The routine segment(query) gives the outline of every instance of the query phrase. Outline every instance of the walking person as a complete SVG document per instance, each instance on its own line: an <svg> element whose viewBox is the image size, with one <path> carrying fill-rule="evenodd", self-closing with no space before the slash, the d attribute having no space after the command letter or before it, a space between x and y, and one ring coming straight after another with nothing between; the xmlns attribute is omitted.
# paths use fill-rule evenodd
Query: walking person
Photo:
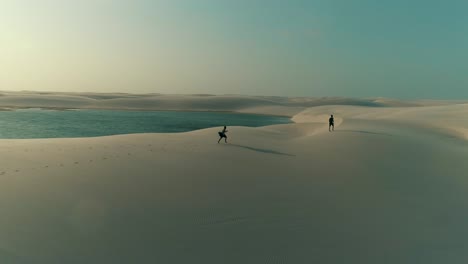
<svg viewBox="0 0 468 264"><path fill-rule="evenodd" d="M223 130L219 132L218 133L220 137L218 141L218 144L223 137L225 139L225 143L227 143L227 136L226 134L228 131L226 126L224 126Z"/></svg>
<svg viewBox="0 0 468 264"><path fill-rule="evenodd" d="M329 119L329 132L334 131L334 118L332 114L331 117Z"/></svg>

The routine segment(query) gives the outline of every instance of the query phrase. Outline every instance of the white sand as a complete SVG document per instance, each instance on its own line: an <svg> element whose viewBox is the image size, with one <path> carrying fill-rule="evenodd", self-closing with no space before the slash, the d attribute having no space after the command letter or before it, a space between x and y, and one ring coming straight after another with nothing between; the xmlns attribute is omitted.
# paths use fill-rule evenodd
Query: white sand
<svg viewBox="0 0 468 264"><path fill-rule="evenodd" d="M151 97L126 95L98 95L26 95L6 95L0 101L0 106L7 106L7 102L24 102L13 106L25 106L32 101L56 99L54 107L75 107L91 105L148 109L171 106L189 110L226 110L293 115L294 124L269 126L260 128L228 127L230 144L216 144L219 127L178 134L146 134L74 139L0 140L0 263L293 263L468 263L468 104L430 102L431 106L401 107L405 105L421 105L423 102L392 102L396 107L322 105L324 101L346 104L346 99L315 99L249 98L237 96L162 96L155 107L157 95ZM336 115L336 131L329 134L326 123L330 112ZM379 99L348 101L353 105L369 105Z"/></svg>

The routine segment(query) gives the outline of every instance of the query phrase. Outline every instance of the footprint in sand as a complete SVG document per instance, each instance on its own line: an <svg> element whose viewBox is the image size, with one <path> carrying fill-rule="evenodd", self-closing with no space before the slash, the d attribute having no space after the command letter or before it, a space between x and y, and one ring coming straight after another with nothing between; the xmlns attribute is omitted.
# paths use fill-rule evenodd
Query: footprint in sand
<svg viewBox="0 0 468 264"><path fill-rule="evenodd" d="M75 164L79 164L79 162L77 161L75 162L73 163Z"/></svg>
<svg viewBox="0 0 468 264"><path fill-rule="evenodd" d="M18 170L15 170L15 172L19 172L21 170L16 169Z"/></svg>
<svg viewBox="0 0 468 264"><path fill-rule="evenodd" d="M48 168L50 166L47 165L45 166L44 167L44 168Z"/></svg>
<svg viewBox="0 0 468 264"><path fill-rule="evenodd" d="M90 163L94 161L93 160L89 160Z"/></svg>
<svg viewBox="0 0 468 264"><path fill-rule="evenodd" d="M3 171L1 173L0 171L0 175L5 175L7 173Z"/></svg>
<svg viewBox="0 0 468 264"><path fill-rule="evenodd" d="M63 166L62 162L61 164L59 164L60 167L64 167Z"/></svg>

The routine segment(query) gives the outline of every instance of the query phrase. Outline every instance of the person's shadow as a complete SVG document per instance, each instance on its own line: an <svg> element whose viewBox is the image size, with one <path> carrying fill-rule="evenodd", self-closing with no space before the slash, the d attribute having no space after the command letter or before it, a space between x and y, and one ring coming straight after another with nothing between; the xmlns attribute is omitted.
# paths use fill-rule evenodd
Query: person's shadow
<svg viewBox="0 0 468 264"><path fill-rule="evenodd" d="M264 149L252 147L236 144L229 144L227 145L232 146L242 148L253 151L269 154L280 155L286 156L290 156L295 157L296 155L280 152L273 150L268 149Z"/></svg>
<svg viewBox="0 0 468 264"><path fill-rule="evenodd" d="M393 135L385 133L380 132L376 132L360 130L337 130L333 132L339 132L356 133L369 134L376 135L393 136Z"/></svg>

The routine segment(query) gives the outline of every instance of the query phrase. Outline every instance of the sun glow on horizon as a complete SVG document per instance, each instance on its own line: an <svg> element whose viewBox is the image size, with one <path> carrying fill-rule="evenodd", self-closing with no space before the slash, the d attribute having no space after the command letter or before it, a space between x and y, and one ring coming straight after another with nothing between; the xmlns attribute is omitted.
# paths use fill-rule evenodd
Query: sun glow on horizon
<svg viewBox="0 0 468 264"><path fill-rule="evenodd" d="M400 0L385 3L369 1L354 3L339 0L293 1L216 1L212 0L190 1L113 1L5 0L0 5L0 86L2 90L33 90L162 93L224 93L296 96L379 96L403 98L421 97L462 99L468 97L466 70L468 36L467 19L461 10L468 8L468 3L454 0L441 4L436 1L414 1L410 3Z"/></svg>

